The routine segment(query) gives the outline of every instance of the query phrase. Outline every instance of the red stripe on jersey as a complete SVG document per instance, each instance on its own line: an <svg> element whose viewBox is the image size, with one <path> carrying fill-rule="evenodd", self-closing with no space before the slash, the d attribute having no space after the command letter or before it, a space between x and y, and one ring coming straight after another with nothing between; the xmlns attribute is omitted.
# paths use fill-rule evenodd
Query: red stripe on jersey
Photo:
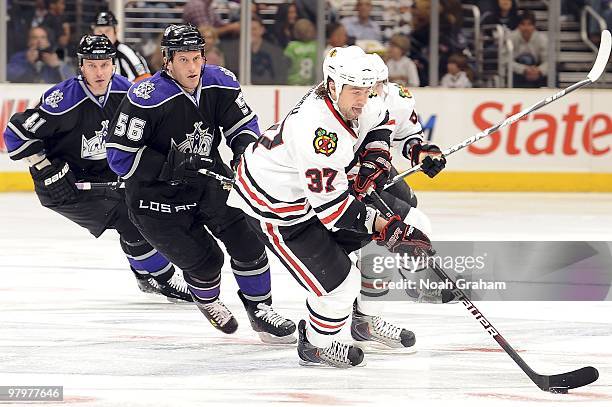
<svg viewBox="0 0 612 407"><path fill-rule="evenodd" d="M357 139L358 137L354 131L354 130L350 128L346 122L339 114L334 107L329 97L325 97L325 102L328 107L334 116L353 137Z"/></svg>
<svg viewBox="0 0 612 407"><path fill-rule="evenodd" d="M308 277L304 271L297 263L287 252L280 244L280 240L274 232L272 224L266 222L266 228L269 234L272 238L274 245L282 256L286 259L300 275L304 280L313 292L318 296L322 295L321 291L317 288L310 278Z"/></svg>
<svg viewBox="0 0 612 407"><path fill-rule="evenodd" d="M237 173L239 182L250 197L252 199L260 205L269 208L272 212L277 213L283 213L300 211L304 210L306 204L298 205L292 205L284 207L278 208L273 207L257 196L254 191L251 190L243 178L241 173L242 167L242 160L239 164Z"/></svg>
<svg viewBox="0 0 612 407"><path fill-rule="evenodd" d="M317 320L311 315L310 316L310 321L321 327L329 329L339 329L344 325L346 321L344 321L336 325L332 325L323 323Z"/></svg>
<svg viewBox="0 0 612 407"><path fill-rule="evenodd" d="M331 214L321 220L322 224L327 224L332 222L341 215L345 208L349 200L348 196L343 202L338 209Z"/></svg>

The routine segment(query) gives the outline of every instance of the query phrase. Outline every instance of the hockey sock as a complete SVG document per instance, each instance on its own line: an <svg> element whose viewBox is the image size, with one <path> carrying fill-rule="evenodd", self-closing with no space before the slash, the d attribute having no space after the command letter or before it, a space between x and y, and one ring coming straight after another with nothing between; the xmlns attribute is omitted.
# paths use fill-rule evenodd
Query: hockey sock
<svg viewBox="0 0 612 407"><path fill-rule="evenodd" d="M172 276L174 269L173 265L160 253L144 240L134 243L127 242L121 239L121 246L133 270L140 275L144 275L148 274L157 279L166 280Z"/></svg>
<svg viewBox="0 0 612 407"><path fill-rule="evenodd" d="M264 302L271 305L271 284L269 263L265 251L258 259L248 262L244 262L233 259L230 262L233 273L241 292L247 300L255 302Z"/></svg>
<svg viewBox="0 0 612 407"><path fill-rule="evenodd" d="M217 277L210 281L205 281L193 278L185 274L184 276L186 281L188 285L188 288L192 295L196 298L198 302L203 303L211 303L217 300L220 294L220 286L221 274L219 273Z"/></svg>

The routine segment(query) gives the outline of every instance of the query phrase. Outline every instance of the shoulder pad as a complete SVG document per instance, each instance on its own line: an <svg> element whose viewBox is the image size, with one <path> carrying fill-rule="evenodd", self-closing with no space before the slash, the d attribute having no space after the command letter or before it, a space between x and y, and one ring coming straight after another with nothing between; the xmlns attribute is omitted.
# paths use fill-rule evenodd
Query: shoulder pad
<svg viewBox="0 0 612 407"><path fill-rule="evenodd" d="M140 81L132 85L128 92L128 97L133 104L146 108L160 105L181 92L180 89L172 80L162 77L158 71L156 74L149 78Z"/></svg>
<svg viewBox="0 0 612 407"><path fill-rule="evenodd" d="M43 95L41 99L41 109L51 114L61 114L69 110L87 97L79 83L78 79L75 77L66 80L47 90Z"/></svg>
<svg viewBox="0 0 612 407"><path fill-rule="evenodd" d="M118 74L114 74L112 79L111 90L111 91L118 92L127 92L131 86L132 84L128 79Z"/></svg>
<svg viewBox="0 0 612 407"><path fill-rule="evenodd" d="M214 65L206 65L203 70L202 77L202 87L223 87L228 88L239 89L240 86L234 73L227 69L223 67Z"/></svg>

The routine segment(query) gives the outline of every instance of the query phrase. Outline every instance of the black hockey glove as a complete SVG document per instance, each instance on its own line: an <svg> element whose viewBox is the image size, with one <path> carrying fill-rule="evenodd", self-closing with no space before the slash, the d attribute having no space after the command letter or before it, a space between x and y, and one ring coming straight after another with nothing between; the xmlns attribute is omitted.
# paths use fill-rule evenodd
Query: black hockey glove
<svg viewBox="0 0 612 407"><path fill-rule="evenodd" d="M415 143L410 149L407 156L409 157L413 166L421 164L421 170L432 179L434 177L445 168L446 159L437 145L433 144L429 144Z"/></svg>
<svg viewBox="0 0 612 407"><path fill-rule="evenodd" d="M358 196L364 196L372 186L377 192L384 187L389 177L391 156L388 150L380 149L367 149L360 156L360 167L359 172L354 182L353 187Z"/></svg>
<svg viewBox="0 0 612 407"><path fill-rule="evenodd" d="M67 202L77 197L78 191L75 184L76 179L68 164L60 160L53 160L51 164L39 170L35 166L29 168L37 191L42 194L48 195L53 203L59 205Z"/></svg>
<svg viewBox="0 0 612 407"><path fill-rule="evenodd" d="M423 252L428 253L432 253L432 247L430 239L422 232L418 229L403 222L397 214L388 220L388 222L380 232L374 234L373 239L381 246L385 246L391 253L397 253L406 254L410 256L420 256Z"/></svg>
<svg viewBox="0 0 612 407"><path fill-rule="evenodd" d="M207 157L194 153L182 152L175 148L172 148L169 153L166 161L163 166L158 179L161 181L183 183L193 182L199 175L198 169L208 169L214 166L215 162L213 158Z"/></svg>

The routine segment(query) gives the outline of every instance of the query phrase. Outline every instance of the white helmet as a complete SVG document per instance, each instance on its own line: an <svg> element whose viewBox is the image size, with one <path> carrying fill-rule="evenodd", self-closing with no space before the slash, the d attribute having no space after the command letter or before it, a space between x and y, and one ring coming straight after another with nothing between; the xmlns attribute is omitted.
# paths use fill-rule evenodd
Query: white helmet
<svg viewBox="0 0 612 407"><path fill-rule="evenodd" d="M382 58L378 54L374 53L372 54L368 54L372 61L372 64L377 78L377 82L386 81L388 80L388 68Z"/></svg>
<svg viewBox="0 0 612 407"><path fill-rule="evenodd" d="M357 87L373 87L376 83L376 75L372 65L372 61L362 49L356 46L350 46L346 47L336 47L331 49L327 54L323 63L324 82L325 86L330 77L334 82L337 90L337 98L338 98L343 86L350 85Z"/></svg>

